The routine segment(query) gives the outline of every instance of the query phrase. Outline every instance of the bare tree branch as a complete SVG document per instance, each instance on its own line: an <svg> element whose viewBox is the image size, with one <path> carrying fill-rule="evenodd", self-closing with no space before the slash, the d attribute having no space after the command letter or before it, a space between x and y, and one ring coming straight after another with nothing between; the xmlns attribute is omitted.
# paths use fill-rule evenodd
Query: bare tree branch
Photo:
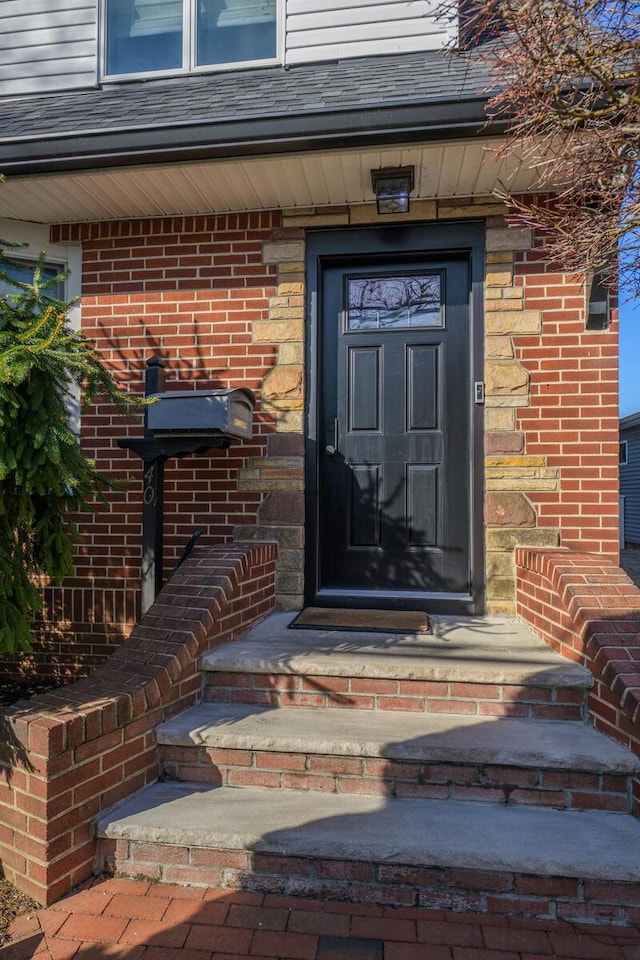
<svg viewBox="0 0 640 960"><path fill-rule="evenodd" d="M478 52L490 60L493 73L492 90L497 90L488 103L491 118L506 122L507 134L497 158L515 157L537 172L536 196L514 197L506 189L500 192L511 206L513 220L543 232L548 259L565 264L570 271L582 272L611 267L620 255L623 280L640 293L640 4L627 0L476 0L465 5L467 46L481 36ZM457 4L447 2L442 5L451 17Z"/></svg>

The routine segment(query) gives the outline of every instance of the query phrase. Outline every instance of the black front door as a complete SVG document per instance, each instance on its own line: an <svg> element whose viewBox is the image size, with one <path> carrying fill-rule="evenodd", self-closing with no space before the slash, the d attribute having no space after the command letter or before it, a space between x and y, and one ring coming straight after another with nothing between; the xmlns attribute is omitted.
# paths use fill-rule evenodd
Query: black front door
<svg viewBox="0 0 640 960"><path fill-rule="evenodd" d="M325 263L320 275L319 357L317 415L317 552L314 603L337 606L416 607L440 612L472 610L472 456L471 441L472 377L470 323L470 257L412 254L377 259L361 257Z"/></svg>

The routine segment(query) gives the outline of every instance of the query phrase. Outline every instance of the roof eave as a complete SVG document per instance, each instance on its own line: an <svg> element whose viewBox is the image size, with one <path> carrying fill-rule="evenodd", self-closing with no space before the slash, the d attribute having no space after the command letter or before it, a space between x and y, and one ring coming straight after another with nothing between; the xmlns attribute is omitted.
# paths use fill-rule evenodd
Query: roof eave
<svg viewBox="0 0 640 960"><path fill-rule="evenodd" d="M488 122L486 108L487 98L483 97L458 101L377 106L253 118L112 131L75 131L44 138L33 137L1 141L0 173L15 176L116 166L288 153L456 138L473 135L494 136L502 132L502 125Z"/></svg>

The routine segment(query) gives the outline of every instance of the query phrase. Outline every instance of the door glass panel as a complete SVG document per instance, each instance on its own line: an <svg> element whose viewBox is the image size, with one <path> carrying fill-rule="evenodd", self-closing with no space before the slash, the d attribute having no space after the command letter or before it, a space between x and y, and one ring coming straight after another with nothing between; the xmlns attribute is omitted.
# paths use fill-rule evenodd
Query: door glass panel
<svg viewBox="0 0 640 960"><path fill-rule="evenodd" d="M421 327L442 327L444 318L442 298L442 278L440 272L417 275L380 276L349 278L347 282L347 330L388 329L401 329Z"/></svg>

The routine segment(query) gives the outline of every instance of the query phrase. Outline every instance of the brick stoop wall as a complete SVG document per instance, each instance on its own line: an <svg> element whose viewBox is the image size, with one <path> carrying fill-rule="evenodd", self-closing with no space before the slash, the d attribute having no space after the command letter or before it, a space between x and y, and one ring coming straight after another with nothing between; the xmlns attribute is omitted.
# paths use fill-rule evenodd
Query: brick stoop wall
<svg viewBox="0 0 640 960"><path fill-rule="evenodd" d="M120 648L91 677L16 705L0 718L0 854L4 876L41 903L49 904L92 874L95 849L93 818L101 811L126 797L158 777L154 733L157 724L200 700L201 675L198 671L198 657L227 641L269 613L274 607L276 544L236 543L198 546Z"/></svg>
<svg viewBox="0 0 640 960"><path fill-rule="evenodd" d="M600 556L559 549L543 551L519 546L516 550L517 589L516 612L560 654L587 667L593 673L594 685L588 699L589 720L598 728L640 756L640 592L622 569ZM634 812L640 815L640 777L634 780Z"/></svg>

